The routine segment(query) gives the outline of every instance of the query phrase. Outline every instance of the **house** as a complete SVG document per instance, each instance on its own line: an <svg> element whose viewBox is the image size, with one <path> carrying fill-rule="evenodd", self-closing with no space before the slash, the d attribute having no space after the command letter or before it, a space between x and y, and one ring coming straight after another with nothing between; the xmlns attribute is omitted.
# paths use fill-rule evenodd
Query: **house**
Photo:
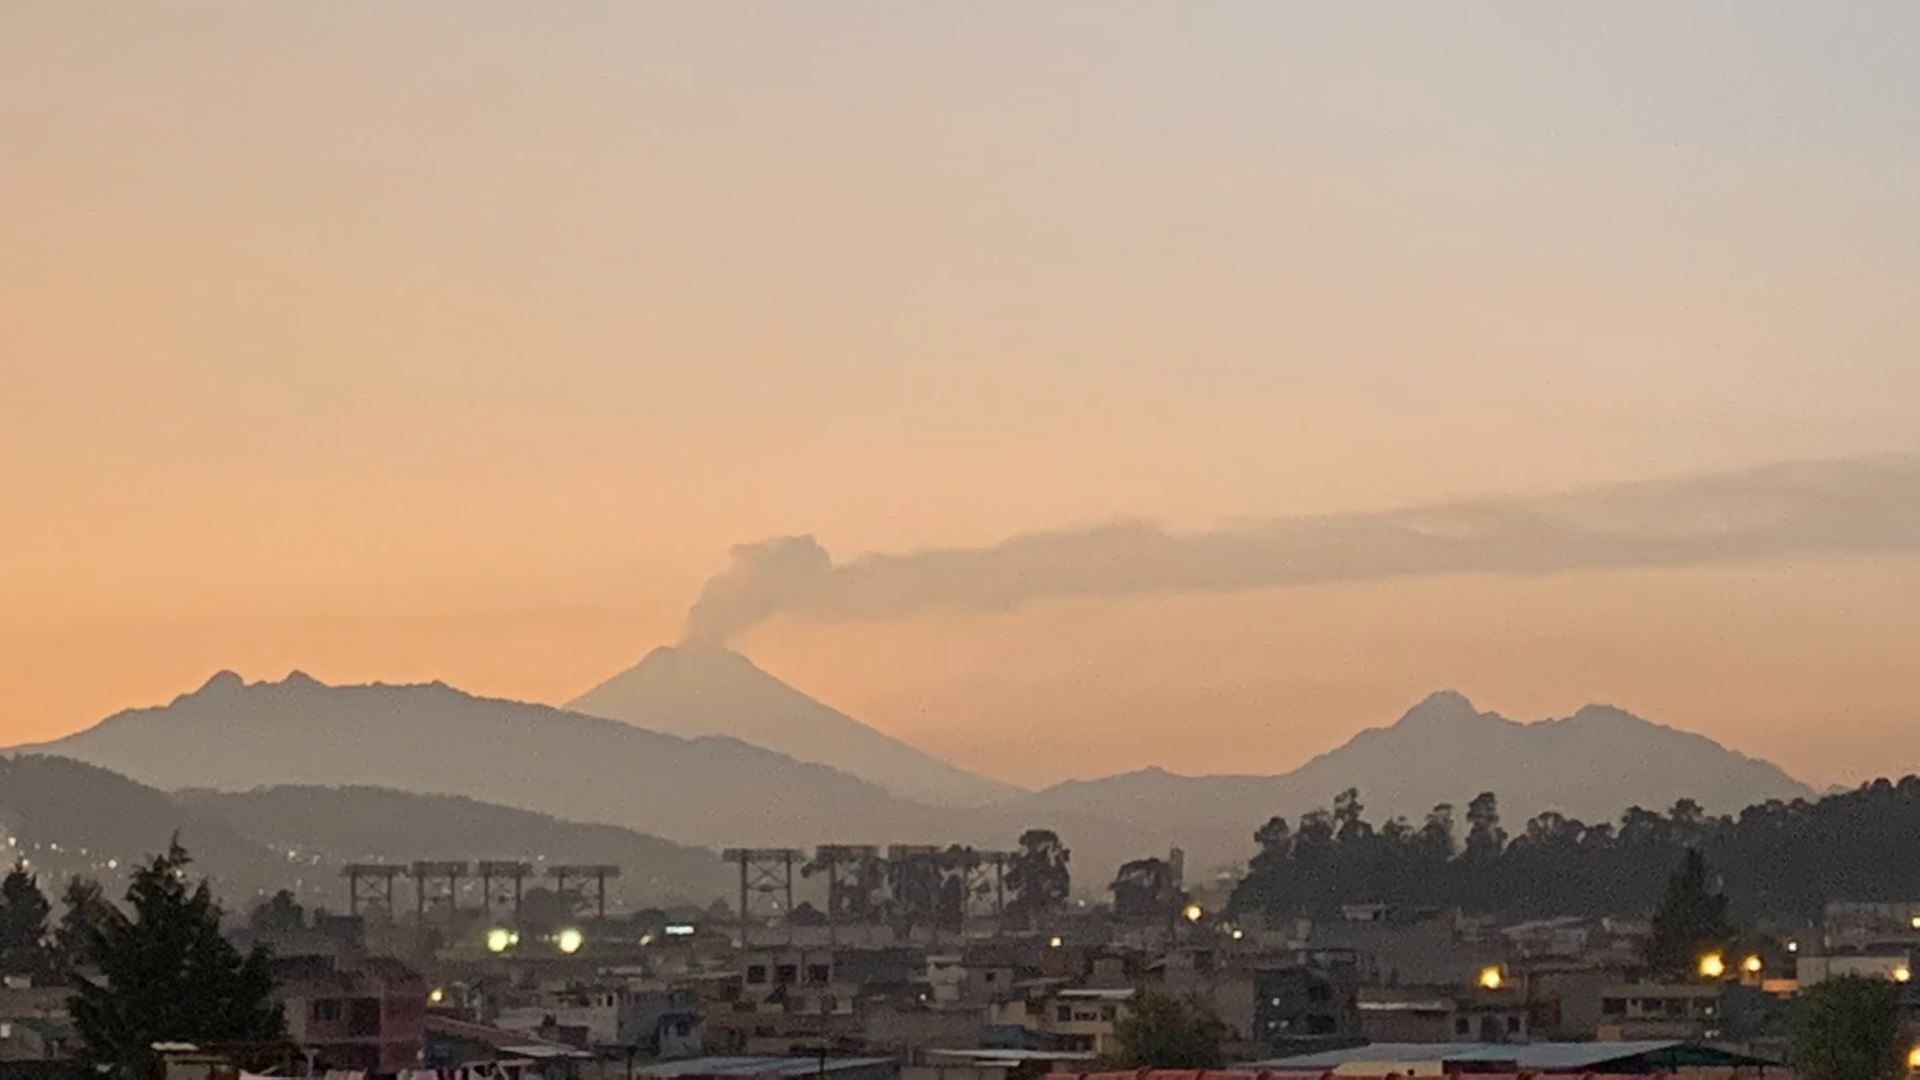
<svg viewBox="0 0 1920 1080"><path fill-rule="evenodd" d="M1355 1005L1361 1035L1370 1041L1388 1043L1497 1043L1524 1042L1530 1035L1530 1006L1518 990L1483 990L1461 991L1444 987L1360 988Z"/></svg>
<svg viewBox="0 0 1920 1080"><path fill-rule="evenodd" d="M1723 985L1717 982L1695 983L1642 983L1611 984L1600 990L1600 1020L1594 1036L1602 1040L1691 1039L1718 1037L1720 1025Z"/></svg>
<svg viewBox="0 0 1920 1080"><path fill-rule="evenodd" d="M331 957L302 957L276 964L276 997L283 1004L290 1036L321 1068L390 1073L412 1068L420 1061L429 988L421 976L398 960L376 956L338 965Z"/></svg>
<svg viewBox="0 0 1920 1080"><path fill-rule="evenodd" d="M500 1080L576 1080L584 1063L592 1061L594 1054L574 1046L544 1039L537 1036L438 1015L428 1015L423 1024L423 1065L439 1070L454 1070L483 1066L488 1075Z"/></svg>
<svg viewBox="0 0 1920 1080"><path fill-rule="evenodd" d="M1349 982L1338 981L1328 974L1303 965L1256 969L1252 974L1254 999L1252 1025L1247 1037L1255 1044L1275 1052L1322 1040L1348 1038L1359 1035L1358 990Z"/></svg>
<svg viewBox="0 0 1920 1080"><path fill-rule="evenodd" d="M1117 1024L1135 993L1134 988L1069 988L1052 985L1050 980L1036 980L1028 994L991 1006L987 1023L997 1029L1018 1029L1039 1035L1040 1049L1088 1053L1104 1057L1112 1047Z"/></svg>

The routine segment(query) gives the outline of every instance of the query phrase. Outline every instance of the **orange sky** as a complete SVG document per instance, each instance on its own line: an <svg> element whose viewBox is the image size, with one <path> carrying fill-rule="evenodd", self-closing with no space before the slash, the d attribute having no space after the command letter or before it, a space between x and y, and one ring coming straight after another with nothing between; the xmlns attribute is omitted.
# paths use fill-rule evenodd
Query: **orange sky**
<svg viewBox="0 0 1920 1080"><path fill-rule="evenodd" d="M1920 15L1904 4L1816 13L1759 3L1722 16L1661 6L1491 13L1222 5L1202 21L1161 5L570 6L565 12L451 4L9 9L0 24L0 742L48 737L188 689L222 666L269 678L297 666L329 680L440 678L478 692L560 701L678 634L686 607L735 542L809 531L839 553L990 542L1033 530L1144 516L1187 528L1245 517L1371 508L1806 458L1919 450ZM861 717L985 773L1032 782L1156 763L1190 771L1283 769L1446 684L1513 716L1561 713L1597 698L1718 737L1820 782L1920 767L1910 732L1920 715L1920 559L1883 558L1661 571L1423 580L1221 596L1040 603L1011 614L933 615L864 625L774 621L741 642L765 667Z"/></svg>

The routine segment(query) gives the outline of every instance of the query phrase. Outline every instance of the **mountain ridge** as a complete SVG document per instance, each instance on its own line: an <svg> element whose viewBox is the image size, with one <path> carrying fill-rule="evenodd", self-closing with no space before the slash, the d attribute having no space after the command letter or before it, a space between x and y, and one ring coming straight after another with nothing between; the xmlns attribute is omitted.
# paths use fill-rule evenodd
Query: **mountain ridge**
<svg viewBox="0 0 1920 1080"><path fill-rule="evenodd" d="M639 662L565 703L569 710L626 722L644 729L683 736L724 735L777 752L799 761L826 765L873 782L897 796L938 806L972 808L1020 796L1022 789L970 773L809 696L760 668L744 655L724 647L684 645L655 647Z"/></svg>

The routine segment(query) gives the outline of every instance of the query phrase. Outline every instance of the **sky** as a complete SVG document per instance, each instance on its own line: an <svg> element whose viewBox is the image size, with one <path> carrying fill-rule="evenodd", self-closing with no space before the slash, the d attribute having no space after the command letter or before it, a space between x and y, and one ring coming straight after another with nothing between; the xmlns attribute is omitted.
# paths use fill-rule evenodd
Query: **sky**
<svg viewBox="0 0 1920 1080"><path fill-rule="evenodd" d="M689 608L739 545L804 534L838 557L993 547L1015 537L1138 521L1176 532L1479 500L1531 501L1599 486L1920 450L1920 8L1902 1L1834 6L1763 2L1582 6L1303 4L495 4L0 4L0 744L49 738L194 688L218 668L273 679L296 667L332 682L443 680L479 693L559 703L684 633ZM1183 772L1284 770L1446 686L1518 719L1606 701L1774 760L1817 785L1920 768L1920 555L1901 549L1797 551L1676 565L1432 573L1242 589L1047 596L999 607L775 614L730 639L766 669L881 728L982 773L1030 784L1157 764Z"/></svg>

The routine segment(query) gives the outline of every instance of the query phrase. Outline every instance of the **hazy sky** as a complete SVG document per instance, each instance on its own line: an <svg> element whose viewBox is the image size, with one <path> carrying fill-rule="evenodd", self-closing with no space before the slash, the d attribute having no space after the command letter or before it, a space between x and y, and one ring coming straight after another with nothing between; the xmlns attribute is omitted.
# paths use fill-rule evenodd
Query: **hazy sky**
<svg viewBox="0 0 1920 1080"><path fill-rule="evenodd" d="M275 679L296 666L333 681L442 679L481 693L561 701L681 633L689 606L735 544L808 533L837 555L996 545L1011 536L1145 518L1173 530L1477 498L1528 498L1595 484L1920 449L1920 5L1777 3L1547 5L1183 4L482 4L0 5L0 742L49 737L193 687L218 667ZM1815 783L1920 767L1920 557L1822 552L1707 566L1427 577L1246 592L1040 599L1010 611L937 610L845 621L779 616L738 640L763 666L863 718L984 773L1030 782L1156 763L1187 771L1284 769L1443 685L1527 719L1602 699L1770 757Z"/></svg>

